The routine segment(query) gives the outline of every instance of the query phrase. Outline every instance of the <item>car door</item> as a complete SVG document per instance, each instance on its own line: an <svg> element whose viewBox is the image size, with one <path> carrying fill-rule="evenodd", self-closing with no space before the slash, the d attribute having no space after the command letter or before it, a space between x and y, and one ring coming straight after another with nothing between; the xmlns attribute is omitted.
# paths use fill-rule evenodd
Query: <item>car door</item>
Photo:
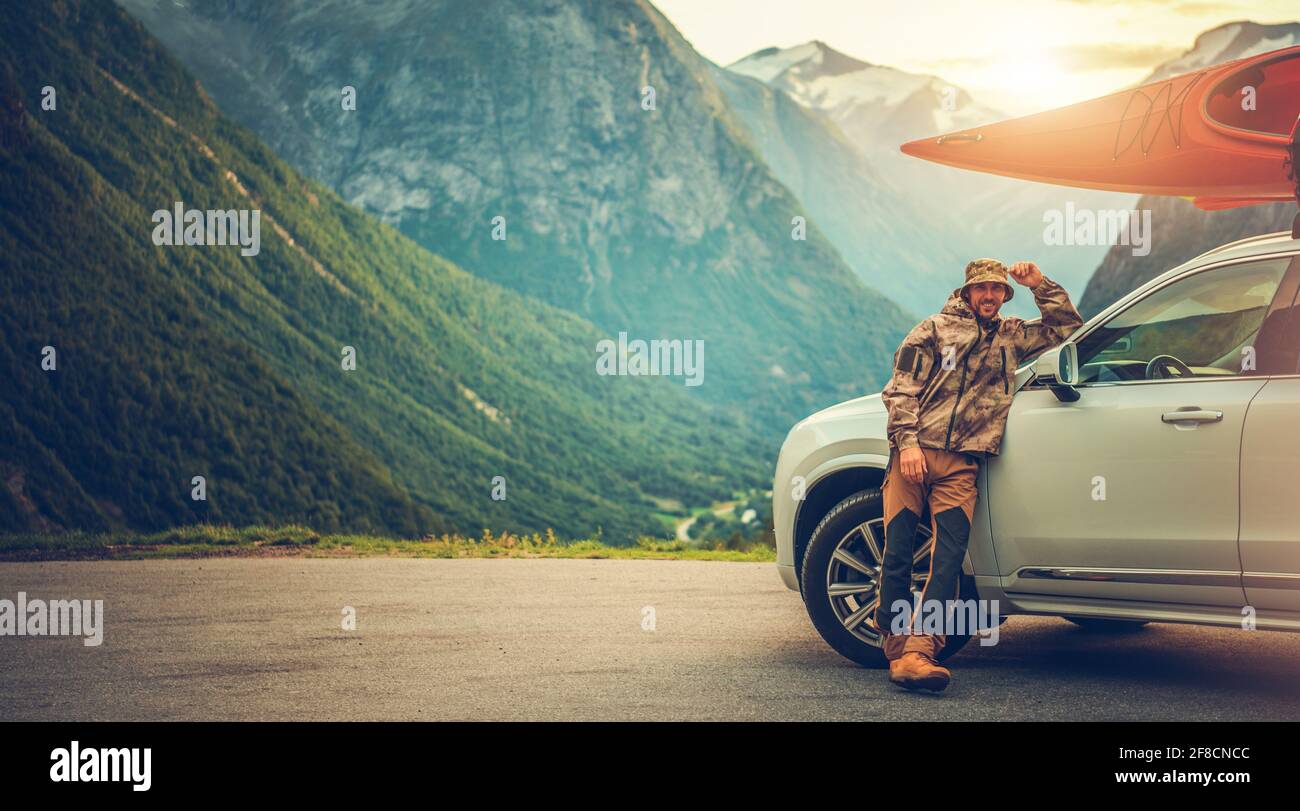
<svg viewBox="0 0 1300 811"><path fill-rule="evenodd" d="M1284 373L1271 376L1250 405L1242 441L1241 468L1241 516L1240 547L1247 604L1260 612L1277 611L1300 612L1300 434L1295 427L1300 424L1300 360L1281 358ZM1295 296L1281 321L1283 344L1295 354L1300 353L1300 296Z"/></svg>
<svg viewBox="0 0 1300 811"><path fill-rule="evenodd" d="M1290 256L1212 266L1180 275L1070 338L1077 346L1080 371L1077 401L1063 402L1044 386L1031 384L1017 394L1011 409L1001 453L987 464L988 499L997 560L1007 593L1240 607L1245 602L1238 545L1240 441L1249 406L1279 362L1277 302L1293 300L1298 271Z"/></svg>

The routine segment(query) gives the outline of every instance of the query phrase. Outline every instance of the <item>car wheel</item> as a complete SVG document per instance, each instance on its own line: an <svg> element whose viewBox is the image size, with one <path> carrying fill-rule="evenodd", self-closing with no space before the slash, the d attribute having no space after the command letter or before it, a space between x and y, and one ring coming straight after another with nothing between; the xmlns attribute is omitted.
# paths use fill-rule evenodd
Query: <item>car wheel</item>
<svg viewBox="0 0 1300 811"><path fill-rule="evenodd" d="M883 497L879 489L861 491L841 501L824 516L812 534L802 562L801 580L806 609L814 626L826 642L840 654L864 667L882 668L888 665L881 646L881 635L874 621L884 544ZM913 591L923 591L929 571L933 539L928 521L918 524L912 583ZM945 660L966 645L972 635L949 635L938 659ZM963 572L959 580L959 600L978 598L973 577Z"/></svg>
<svg viewBox="0 0 1300 811"><path fill-rule="evenodd" d="M1130 633L1141 630L1149 621L1139 620L1113 619L1075 616L1066 616L1063 618L1090 632L1115 634Z"/></svg>

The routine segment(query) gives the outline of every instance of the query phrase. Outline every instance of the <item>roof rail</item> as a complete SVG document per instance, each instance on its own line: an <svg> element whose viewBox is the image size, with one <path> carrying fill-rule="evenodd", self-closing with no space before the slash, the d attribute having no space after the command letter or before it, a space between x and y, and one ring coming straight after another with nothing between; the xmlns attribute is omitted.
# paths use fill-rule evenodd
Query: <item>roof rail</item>
<svg viewBox="0 0 1300 811"><path fill-rule="evenodd" d="M1291 237L1291 231L1280 231L1252 236L1221 245L1211 249L1195 257L1193 261L1238 247L1254 243L1281 240L1289 241Z"/></svg>

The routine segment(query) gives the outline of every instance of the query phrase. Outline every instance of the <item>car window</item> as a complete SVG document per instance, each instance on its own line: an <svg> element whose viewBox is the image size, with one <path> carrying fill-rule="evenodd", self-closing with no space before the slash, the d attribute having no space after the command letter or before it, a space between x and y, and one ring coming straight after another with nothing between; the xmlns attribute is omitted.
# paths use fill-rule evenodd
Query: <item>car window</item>
<svg viewBox="0 0 1300 811"><path fill-rule="evenodd" d="M1258 362L1262 353L1256 344L1266 317L1291 263L1290 257L1227 266L1193 275L1159 289L1120 312L1079 342L1080 384L1168 379L1206 378L1275 373L1282 370L1266 368Z"/></svg>

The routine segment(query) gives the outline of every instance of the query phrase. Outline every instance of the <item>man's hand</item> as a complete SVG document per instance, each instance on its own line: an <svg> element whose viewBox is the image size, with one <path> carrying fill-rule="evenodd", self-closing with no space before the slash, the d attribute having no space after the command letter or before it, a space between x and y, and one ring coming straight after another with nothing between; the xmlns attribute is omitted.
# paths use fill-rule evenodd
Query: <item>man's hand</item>
<svg viewBox="0 0 1300 811"><path fill-rule="evenodd" d="M926 472L926 464L924 454L919 447L901 449L899 456L899 467L906 480L916 484L923 483Z"/></svg>
<svg viewBox="0 0 1300 811"><path fill-rule="evenodd" d="M1008 272L1017 283L1030 288L1037 286L1042 280L1043 276L1041 271L1035 263L1027 261L1021 261L1015 263L1009 267Z"/></svg>

